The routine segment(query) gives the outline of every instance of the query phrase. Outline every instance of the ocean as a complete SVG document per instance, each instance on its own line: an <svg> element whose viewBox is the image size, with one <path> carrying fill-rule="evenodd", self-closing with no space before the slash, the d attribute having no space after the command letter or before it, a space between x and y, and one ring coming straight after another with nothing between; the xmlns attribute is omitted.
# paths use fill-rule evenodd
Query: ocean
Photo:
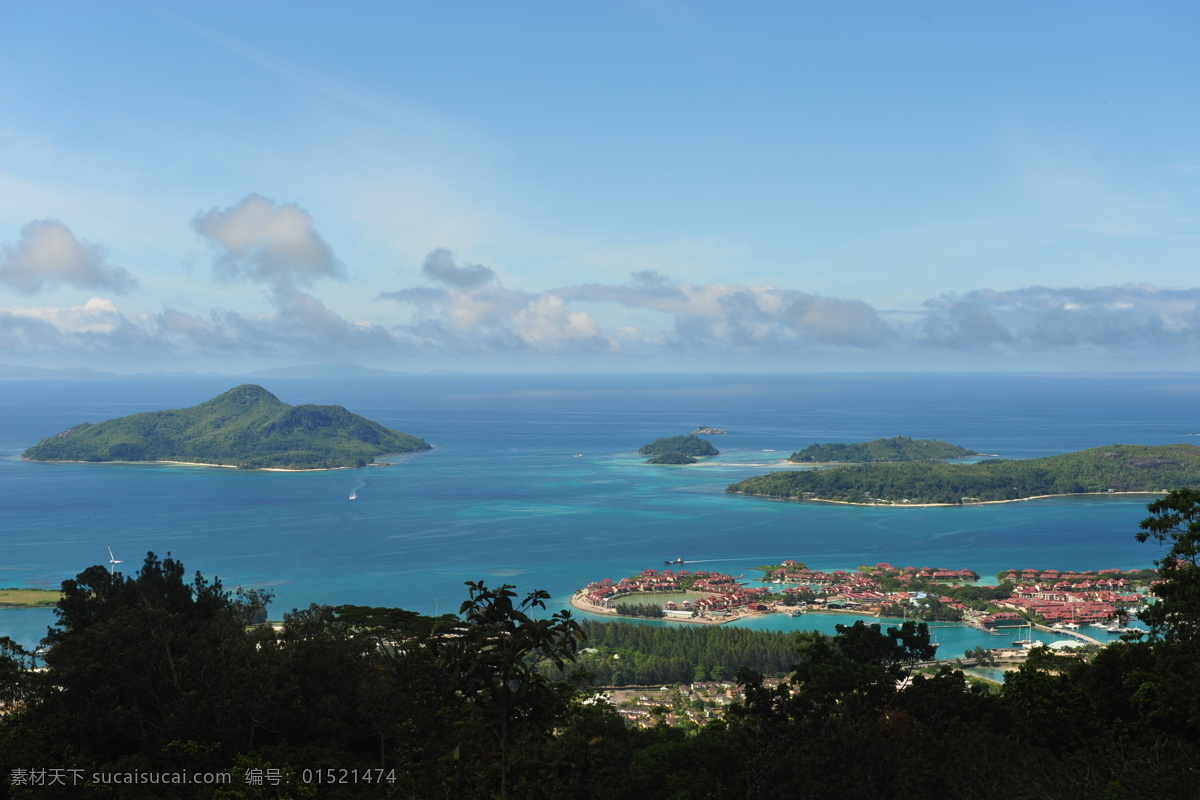
<svg viewBox="0 0 1200 800"><path fill-rule="evenodd" d="M595 579L624 577L681 557L689 567L756 576L753 567L792 558L819 569L851 569L862 563L972 568L987 578L1006 568L1127 569L1151 566L1162 549L1133 539L1151 496L1093 496L954 508L868 508L772 501L724 494L727 484L780 467L790 453L814 442L852 442L899 435L941 439L1002 457L1028 458L1117 443L1195 443L1200 375L1188 374L1085 375L1028 374L412 375L318 378L143 377L0 381L0 587L52 587L114 553L127 574L136 570L148 551L171 556L225 585L272 590L271 618L311 603L398 606L428 614L457 610L470 580L551 593L550 610L565 607L572 591ZM287 474L169 465L25 463L18 458L23 449L70 426L145 411L192 406L243 382L257 382L288 403L335 404L434 444L434 451L398 458L392 467ZM686 433L703 424L728 431L709 437L722 455L689 467L654 467L635 454L638 447L659 437ZM32 645L54 620L50 611L0 610L0 633ZM943 656L998 639L957 629L944 631ZM825 627L845 620L774 617L746 624L781 629Z"/></svg>

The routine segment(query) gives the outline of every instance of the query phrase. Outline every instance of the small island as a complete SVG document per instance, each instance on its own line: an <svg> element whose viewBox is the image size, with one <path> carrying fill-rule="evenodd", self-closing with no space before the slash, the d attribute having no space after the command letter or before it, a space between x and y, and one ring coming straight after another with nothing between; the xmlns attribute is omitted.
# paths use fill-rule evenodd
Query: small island
<svg viewBox="0 0 1200 800"><path fill-rule="evenodd" d="M889 439L881 438L864 443L849 444L843 443L813 444L791 455L787 461L795 463L862 463L931 461L979 455L976 451L943 441L927 439L915 440L906 436L898 436Z"/></svg>
<svg viewBox="0 0 1200 800"><path fill-rule="evenodd" d="M638 449L638 454L652 457L645 463L663 465L684 465L697 463L699 458L716 456L720 453L710 442L693 434L689 434L685 436L663 437Z"/></svg>
<svg viewBox="0 0 1200 800"><path fill-rule="evenodd" d="M836 466L824 469L779 472L753 477L727 487L727 492L781 499L819 501L866 505L914 506L929 505L965 505L989 502L1007 502L1041 497L1096 493L1165 492L1168 488L1200 487L1200 446L1177 444L1156 446L1114 445L1048 457L1024 460L991 460L970 464L919 462Z"/></svg>
<svg viewBox="0 0 1200 800"><path fill-rule="evenodd" d="M701 426L691 432L692 435L715 435L724 434L727 432L723 429L707 426Z"/></svg>
<svg viewBox="0 0 1200 800"><path fill-rule="evenodd" d="M288 405L260 386L244 384L196 406L184 409L140 413L99 423L82 423L48 438L27 449L21 458L32 461L77 462L177 462L251 469L304 470L361 467L372 463L377 456L430 450L432 446L417 437L389 429L336 405Z"/></svg>

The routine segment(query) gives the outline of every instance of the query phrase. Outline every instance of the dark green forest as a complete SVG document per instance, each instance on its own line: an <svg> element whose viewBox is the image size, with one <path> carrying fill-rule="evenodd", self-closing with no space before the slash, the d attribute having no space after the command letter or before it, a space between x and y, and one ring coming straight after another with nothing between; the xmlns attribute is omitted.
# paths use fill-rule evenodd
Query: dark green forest
<svg viewBox="0 0 1200 800"><path fill-rule="evenodd" d="M680 626L658 626L619 622L597 622L585 620L580 623L586 640L575 664L560 670L547 670L546 674L559 679L568 679L573 673L594 686L653 685L687 683L697 680L733 678L741 668L749 668L771 677L781 677L789 672L795 660L795 637L784 633L702 625Z"/></svg>
<svg viewBox="0 0 1200 800"><path fill-rule="evenodd" d="M1024 460L990 460L972 464L922 463L873 464L798 471L784 471L753 477L727 487L728 492L788 499L815 499L857 503L922 504L953 504L993 501L1007 501L1044 495L1115 492L1164 491L1169 487L1200 487L1200 447L1180 444L1159 446L1113 445L1043 458Z"/></svg>
<svg viewBox="0 0 1200 800"><path fill-rule="evenodd" d="M926 461L979 455L976 451L943 441L924 439L914 440L904 435L888 439L882 438L863 443L849 444L845 443L813 444L791 455L788 460L797 463L827 463L836 462L859 463Z"/></svg>
<svg viewBox="0 0 1200 800"><path fill-rule="evenodd" d="M10 640L0 638L0 796L18 798L636 798L674 800L777 797L912 800L934 797L1018 800L1200 798L1200 490L1182 488L1152 503L1135 537L1162 546L1155 603L1142 616L1150 635L1115 643L1086 658L1037 651L998 689L972 685L950 664L931 674L911 669L932 654L928 628L911 620L897 627L839 626L837 633L760 637L741 632L578 622L568 612L546 613L547 593L469 583L459 613L434 619L399 609L315 606L286 613L281 626L261 624L271 597L261 592L228 591L216 580L187 576L180 561L150 554L134 576L92 567L66 582L45 653L36 657ZM704 727L631 727L608 705L592 701L602 662L618 653L641 665L692 669L692 679L734 670L743 698ZM227 785L100 785L91 776L229 771ZM781 683L764 679L786 660Z"/></svg>
<svg viewBox="0 0 1200 800"><path fill-rule="evenodd" d="M22 458L39 461L174 461L235 466L245 468L314 469L365 466L378 456L431 449L429 444L414 436L393 431L338 406L308 404L289 406L261 387L245 384L189 409L140 413L95 424L83 423L50 437L27 449Z"/></svg>

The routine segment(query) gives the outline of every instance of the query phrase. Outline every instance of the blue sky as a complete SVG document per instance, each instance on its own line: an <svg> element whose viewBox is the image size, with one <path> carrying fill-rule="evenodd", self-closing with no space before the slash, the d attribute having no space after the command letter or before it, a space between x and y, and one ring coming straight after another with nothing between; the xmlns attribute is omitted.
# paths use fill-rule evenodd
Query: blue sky
<svg viewBox="0 0 1200 800"><path fill-rule="evenodd" d="M1193 3L718 3L657 0L600 3L8 2L0 6L0 362L53 368L233 370L339 360L404 371L455 369L492 371L1110 369L1200 369L1200 103L1200 7Z"/></svg>

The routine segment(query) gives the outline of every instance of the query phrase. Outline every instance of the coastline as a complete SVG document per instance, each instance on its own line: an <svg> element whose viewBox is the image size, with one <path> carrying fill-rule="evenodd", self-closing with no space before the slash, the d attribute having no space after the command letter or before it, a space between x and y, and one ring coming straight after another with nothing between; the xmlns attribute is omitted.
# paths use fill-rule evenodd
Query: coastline
<svg viewBox="0 0 1200 800"><path fill-rule="evenodd" d="M577 610L619 620L645 620L647 617L637 617L621 615L616 610L596 605L589 602L583 597L583 591L579 590L573 593L569 601L571 606ZM777 612L760 612L736 613L724 618L717 619L701 617L679 618L661 618L665 621L689 624L718 625L749 617L762 616Z"/></svg>
<svg viewBox="0 0 1200 800"><path fill-rule="evenodd" d="M1163 495L1165 491L1151 490L1141 490L1137 491L1109 492L1083 492L1040 495L1007 500L982 501L967 503L916 503L886 502L864 503L832 500L823 498L783 497L747 492L726 492L732 494L781 501L821 503L839 505L880 508L920 508L943 507L967 507L1024 502L1034 500L1064 497L1143 495Z"/></svg>
<svg viewBox="0 0 1200 800"><path fill-rule="evenodd" d="M294 469L277 467L273 468L244 468L237 465L179 461L172 460L136 461L124 461L118 460L100 461L55 460L29 459L21 456L20 460L30 463L63 464L158 464L186 466L210 467L240 470L248 472L321 472L354 469L359 467L302 468ZM372 462L364 466L375 466L380 467L389 465Z"/></svg>

